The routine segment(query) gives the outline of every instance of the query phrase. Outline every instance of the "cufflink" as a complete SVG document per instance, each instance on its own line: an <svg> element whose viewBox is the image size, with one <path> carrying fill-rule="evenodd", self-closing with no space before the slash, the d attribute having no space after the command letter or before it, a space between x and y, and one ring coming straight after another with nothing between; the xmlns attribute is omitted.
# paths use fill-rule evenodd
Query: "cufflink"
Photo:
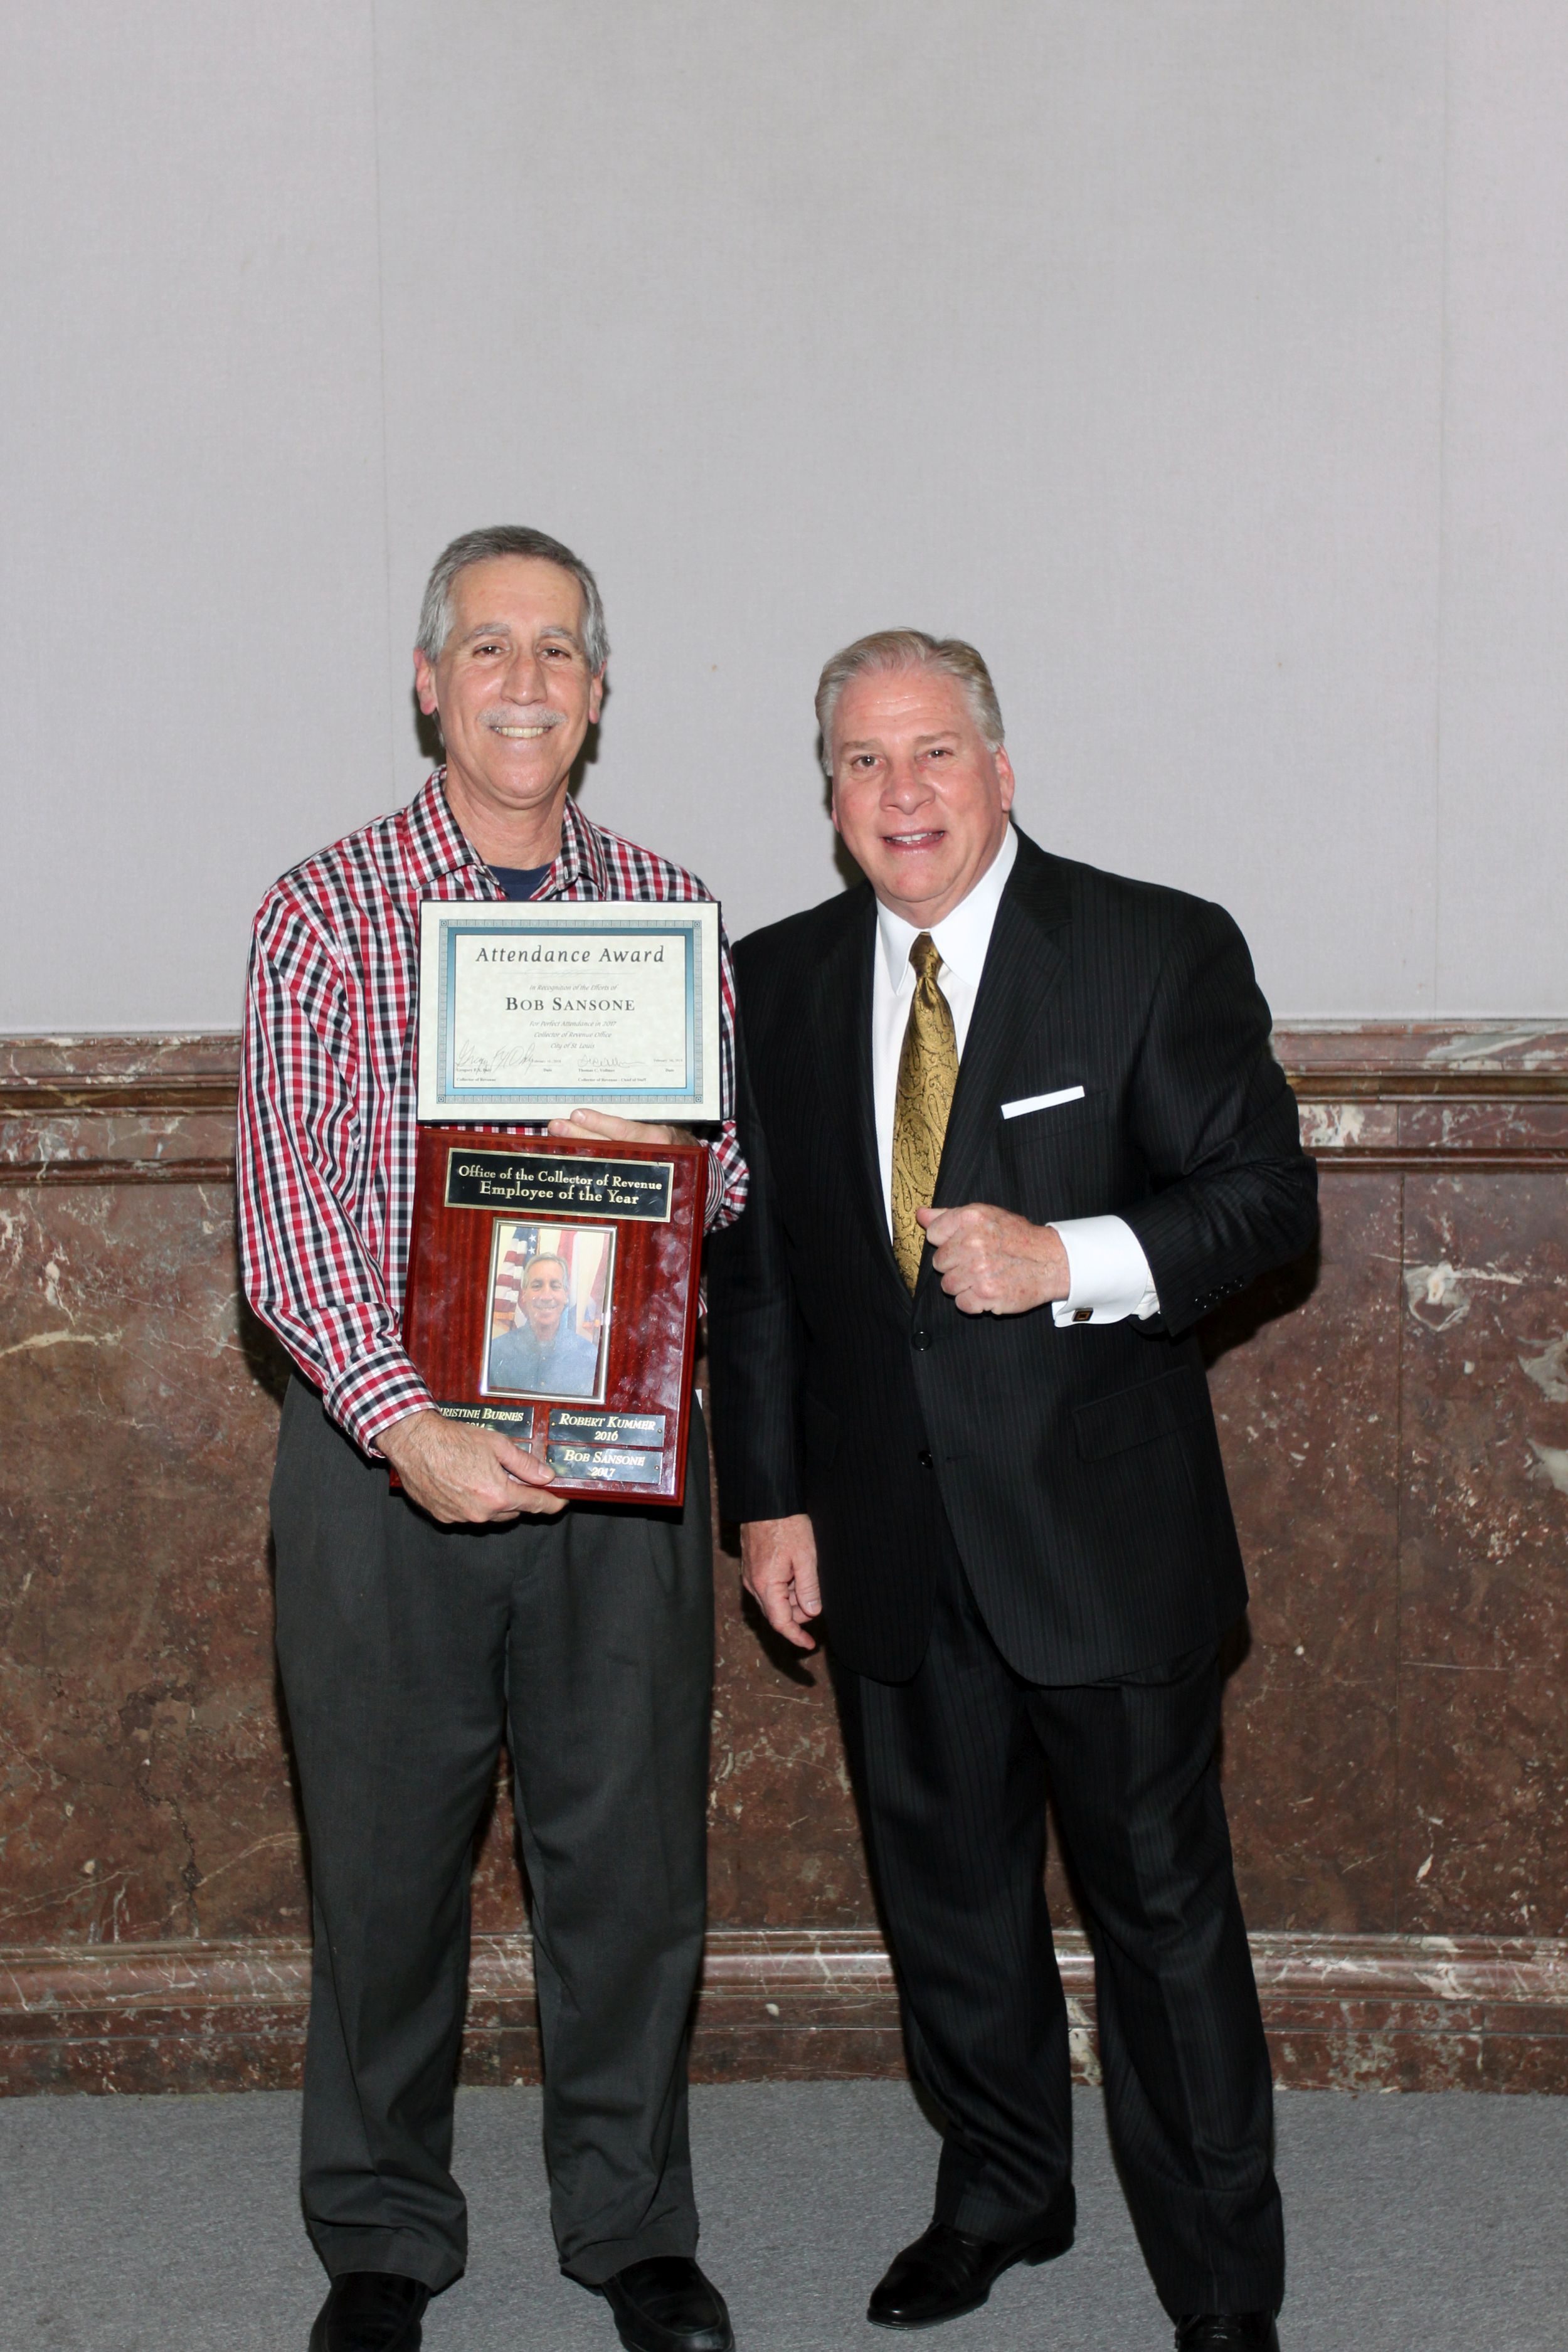
<svg viewBox="0 0 1568 2352"><path fill-rule="evenodd" d="M1073 1311L1070 1320L1077 1325L1092 1321L1093 1310L1089 1307L1080 1307Z"/></svg>

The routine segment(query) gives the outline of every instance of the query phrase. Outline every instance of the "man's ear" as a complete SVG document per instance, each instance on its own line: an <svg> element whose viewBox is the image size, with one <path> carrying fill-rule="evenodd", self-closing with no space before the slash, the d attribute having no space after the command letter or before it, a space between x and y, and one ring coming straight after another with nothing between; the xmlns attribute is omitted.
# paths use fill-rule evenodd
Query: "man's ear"
<svg viewBox="0 0 1568 2352"><path fill-rule="evenodd" d="M605 669L601 669L592 677L588 703L588 719L590 723L597 723L601 712L605 681Z"/></svg>
<svg viewBox="0 0 1568 2352"><path fill-rule="evenodd" d="M993 755L1001 792L1001 804L1005 814L1010 811L1016 793L1016 777L1005 748L999 746Z"/></svg>
<svg viewBox="0 0 1568 2352"><path fill-rule="evenodd" d="M418 701L421 711L427 717L437 717L437 706L435 673L423 650L416 648L414 655L415 677Z"/></svg>
<svg viewBox="0 0 1568 2352"><path fill-rule="evenodd" d="M829 789L829 815L835 831L842 836L842 831L837 806L836 787L834 780L830 774L828 778Z"/></svg>

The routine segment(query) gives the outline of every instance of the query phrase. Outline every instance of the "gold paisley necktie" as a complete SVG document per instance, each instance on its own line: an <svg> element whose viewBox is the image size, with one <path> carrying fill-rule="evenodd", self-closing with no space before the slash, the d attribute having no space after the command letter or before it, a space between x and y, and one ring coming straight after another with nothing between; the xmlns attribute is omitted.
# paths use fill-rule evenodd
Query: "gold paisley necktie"
<svg viewBox="0 0 1568 2352"><path fill-rule="evenodd" d="M918 975L900 1055L893 1123L891 1173L892 1238L897 1263L910 1293L915 1289L925 1236L914 1213L932 1201L959 1066L952 1014L937 982L942 957L930 932L921 932L911 944L909 961Z"/></svg>

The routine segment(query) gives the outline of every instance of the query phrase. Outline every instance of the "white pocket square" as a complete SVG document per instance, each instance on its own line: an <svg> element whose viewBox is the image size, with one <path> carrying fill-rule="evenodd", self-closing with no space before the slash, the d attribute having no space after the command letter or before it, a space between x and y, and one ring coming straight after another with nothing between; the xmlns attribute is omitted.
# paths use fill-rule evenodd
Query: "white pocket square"
<svg viewBox="0 0 1568 2352"><path fill-rule="evenodd" d="M1003 1118L1006 1120L1056 1107L1085 1097L1085 1087L1080 1084L1047 1093L1006 1103L1001 1107Z"/></svg>

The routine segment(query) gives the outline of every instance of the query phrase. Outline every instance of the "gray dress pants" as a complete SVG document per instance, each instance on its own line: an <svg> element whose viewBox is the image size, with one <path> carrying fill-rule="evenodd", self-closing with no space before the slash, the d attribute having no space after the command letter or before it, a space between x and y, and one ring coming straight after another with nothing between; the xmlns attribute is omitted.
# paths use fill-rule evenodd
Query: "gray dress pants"
<svg viewBox="0 0 1568 2352"><path fill-rule="evenodd" d="M450 2169L455 2083L466 2000L472 1843L505 1739L529 1881L545 2077L545 2149L562 2268L591 2286L645 2256L693 2253L698 2237L687 2130L687 2038L704 1927L706 1786L712 1656L712 1591L706 1440L695 1410L683 1512L574 1504L557 1517L477 1530L442 1528L416 1511L327 1419L316 1392L295 1380L285 1403L273 1493L278 1650L307 1827L315 1931L306 2076L301 2188L309 2232L329 2273L384 2270L443 2287L466 2265L466 2205Z"/></svg>

